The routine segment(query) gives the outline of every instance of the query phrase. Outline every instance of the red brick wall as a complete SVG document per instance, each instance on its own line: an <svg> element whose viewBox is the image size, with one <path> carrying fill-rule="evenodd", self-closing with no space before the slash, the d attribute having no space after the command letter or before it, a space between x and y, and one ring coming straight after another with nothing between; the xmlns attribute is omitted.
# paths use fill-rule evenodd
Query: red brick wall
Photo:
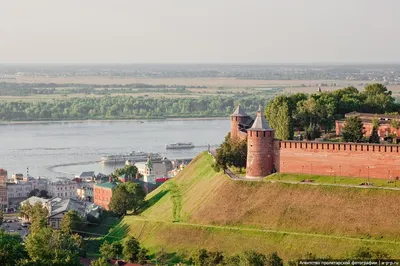
<svg viewBox="0 0 400 266"><path fill-rule="evenodd" d="M112 190L108 188L106 188L95 186L94 189L94 203L102 207L107 210L109 210L109 204L111 200L112 194Z"/></svg>
<svg viewBox="0 0 400 266"><path fill-rule="evenodd" d="M246 176L249 178L263 177L271 173L273 166L273 161L274 151L273 147L274 131L253 131L251 130L247 132L248 137L247 140L247 155L246 172Z"/></svg>
<svg viewBox="0 0 400 266"><path fill-rule="evenodd" d="M388 178L394 178L400 175L400 147L395 145L363 144L338 143L318 142L288 141L280 141L276 140L274 143L275 151L275 164L279 172L288 173L305 173L323 175L330 175L359 177Z"/></svg>
<svg viewBox="0 0 400 266"><path fill-rule="evenodd" d="M242 132L239 131L239 124L244 122L246 119L246 117L242 116L231 116L231 139L237 138L244 139L246 138L246 134Z"/></svg>

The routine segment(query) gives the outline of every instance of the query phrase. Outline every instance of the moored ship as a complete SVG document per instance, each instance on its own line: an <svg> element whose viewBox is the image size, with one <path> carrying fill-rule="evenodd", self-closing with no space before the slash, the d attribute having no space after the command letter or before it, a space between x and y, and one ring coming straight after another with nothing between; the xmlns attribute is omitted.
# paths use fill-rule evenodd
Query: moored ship
<svg viewBox="0 0 400 266"><path fill-rule="evenodd" d="M147 153L139 151L134 151L124 155L107 155L102 157L101 160L102 163L125 163L126 161L133 162L143 162L147 161L147 160L150 155L151 160L154 161L158 161L163 159L163 157L158 153Z"/></svg>
<svg viewBox="0 0 400 266"><path fill-rule="evenodd" d="M177 142L179 143L168 144L166 145L166 149L190 149L195 147L193 143L191 142L187 143L183 143Z"/></svg>

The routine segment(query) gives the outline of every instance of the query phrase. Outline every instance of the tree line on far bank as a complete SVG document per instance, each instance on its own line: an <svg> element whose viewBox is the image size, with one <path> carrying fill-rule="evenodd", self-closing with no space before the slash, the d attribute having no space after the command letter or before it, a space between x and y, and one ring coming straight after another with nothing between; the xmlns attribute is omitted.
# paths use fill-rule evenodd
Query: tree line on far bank
<svg viewBox="0 0 400 266"><path fill-rule="evenodd" d="M330 92L324 92L312 94L297 93L289 96L281 95L269 102L265 109L265 115L271 127L275 129L275 136L280 139L284 140L293 139L294 135L294 130L304 131L306 139L313 139L319 136L322 129L327 132L335 128L335 120L343 119L345 114L355 111L359 112L380 114L398 112L400 111L400 105L396 103L391 91L389 91L383 84L375 83L366 86L363 92L353 87L348 87Z"/></svg>
<svg viewBox="0 0 400 266"><path fill-rule="evenodd" d="M0 120L9 121L36 121L96 119L162 119L176 117L228 117L234 110L235 106L241 104L250 113L255 112L259 104L265 103L273 94L261 93L254 95L243 93L233 96L204 96L197 98L166 98L162 97L156 98L140 96L141 97L123 96L111 96L62 99L57 99L46 101L0 101Z"/></svg>

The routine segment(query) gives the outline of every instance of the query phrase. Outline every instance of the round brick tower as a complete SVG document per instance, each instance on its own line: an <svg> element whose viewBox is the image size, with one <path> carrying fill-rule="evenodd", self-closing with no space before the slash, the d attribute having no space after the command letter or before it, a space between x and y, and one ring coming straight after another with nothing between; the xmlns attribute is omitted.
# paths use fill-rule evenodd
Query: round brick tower
<svg viewBox="0 0 400 266"><path fill-rule="evenodd" d="M239 132L240 124L244 125L243 124L249 119L249 117L244 111L239 104L238 106L231 116L231 139L233 139L238 138L240 133Z"/></svg>
<svg viewBox="0 0 400 266"><path fill-rule="evenodd" d="M273 156L274 152L273 150L274 130L270 128L267 122L264 117L261 106L260 106L258 111L257 116L251 128L247 130L247 153L246 174L246 178L251 179L259 178L264 177L272 173L273 167Z"/></svg>

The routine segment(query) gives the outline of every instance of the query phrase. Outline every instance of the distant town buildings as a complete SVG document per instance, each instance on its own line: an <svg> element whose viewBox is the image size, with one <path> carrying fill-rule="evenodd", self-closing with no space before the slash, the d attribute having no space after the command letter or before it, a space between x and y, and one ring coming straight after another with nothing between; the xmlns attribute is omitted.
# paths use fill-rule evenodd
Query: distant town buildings
<svg viewBox="0 0 400 266"><path fill-rule="evenodd" d="M75 181L67 179L63 179L57 181L49 182L47 188L48 186L48 191L50 196L54 197L67 198L76 198L76 195L78 187L78 183Z"/></svg>

